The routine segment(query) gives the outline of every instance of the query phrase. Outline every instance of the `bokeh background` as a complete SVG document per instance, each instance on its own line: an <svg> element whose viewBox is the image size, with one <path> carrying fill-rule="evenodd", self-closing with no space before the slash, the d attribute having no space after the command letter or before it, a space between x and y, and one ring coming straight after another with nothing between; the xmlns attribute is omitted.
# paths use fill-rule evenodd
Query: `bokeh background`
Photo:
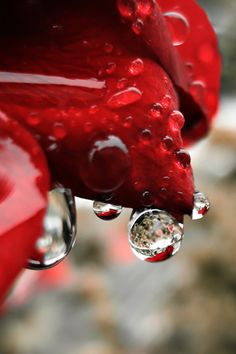
<svg viewBox="0 0 236 354"><path fill-rule="evenodd" d="M46 272L37 272L27 271L22 274L2 312L0 320L0 354L191 354L236 354L236 228L235 224L236 200L236 14L236 0L199 0L200 4L206 9L219 37L221 51L223 56L222 101L214 129L207 139L191 150L196 185L209 196L213 207L204 221L193 222L186 217L185 224L185 239L183 248L177 256L166 262L158 264L149 264L136 260L129 249L127 238L127 225L131 210L125 210L118 220L107 223L97 219L93 213L91 203L78 200L78 242L68 260L54 269Z"/></svg>

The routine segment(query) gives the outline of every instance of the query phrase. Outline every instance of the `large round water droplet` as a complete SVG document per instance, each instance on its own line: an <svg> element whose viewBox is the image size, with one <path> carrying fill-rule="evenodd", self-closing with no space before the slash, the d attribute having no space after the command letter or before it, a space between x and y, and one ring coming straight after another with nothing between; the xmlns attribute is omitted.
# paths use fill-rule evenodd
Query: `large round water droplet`
<svg viewBox="0 0 236 354"><path fill-rule="evenodd" d="M210 208L210 204L209 200L205 194L201 192L195 192L194 195L194 205L192 213L192 220L197 220L203 218L209 210Z"/></svg>
<svg viewBox="0 0 236 354"><path fill-rule="evenodd" d="M27 268L35 270L46 269L56 265L66 257L74 245L76 237L76 212L74 199L69 189L57 188L48 193L48 198L49 202L46 215L44 219L44 234L37 240L34 253L28 261Z"/></svg>
<svg viewBox="0 0 236 354"><path fill-rule="evenodd" d="M157 209L149 209L139 212L135 212L131 217L129 224L129 242L132 250L139 259L151 262L156 262L164 260L176 254L180 248L183 237L183 225L178 222L175 218L165 211Z"/></svg>
<svg viewBox="0 0 236 354"><path fill-rule="evenodd" d="M97 217L101 218L100 219L108 221L108 220L112 220L118 217L120 214L122 210L122 207L106 203L98 202L99 201L94 201L93 206L93 210Z"/></svg>
<svg viewBox="0 0 236 354"><path fill-rule="evenodd" d="M179 46L183 44L186 40L188 36L189 32L189 24L187 19L181 14L177 12L165 12L164 15L172 40L173 45L175 46Z"/></svg>
<svg viewBox="0 0 236 354"><path fill-rule="evenodd" d="M86 186L93 191L101 193L109 193L119 188L124 182L128 172L129 166L129 156L127 147L119 137L112 135L108 135L99 135L91 141L87 151L83 154L80 165L80 176Z"/></svg>

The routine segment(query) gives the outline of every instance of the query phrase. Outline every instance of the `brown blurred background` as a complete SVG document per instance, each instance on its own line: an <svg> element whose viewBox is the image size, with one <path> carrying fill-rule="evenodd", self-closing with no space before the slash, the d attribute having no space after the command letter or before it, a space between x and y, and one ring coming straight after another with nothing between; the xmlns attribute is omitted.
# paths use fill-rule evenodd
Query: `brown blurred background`
<svg viewBox="0 0 236 354"><path fill-rule="evenodd" d="M234 223L236 216L236 36L236 0L198 0L207 11L219 36L224 63L222 86L222 103L215 127L210 136L191 151L195 174L195 182L198 188L209 196L212 206L206 220L193 222L186 217L185 224L185 240L182 249L177 256L166 262L158 264L149 264L136 260L129 248L127 240L127 224L131 210L125 210L116 221L104 222L96 218L92 211L91 203L78 200L78 241L67 262L48 272L25 272L20 279L2 314L0 321L0 354L175 354L236 354L236 227Z"/></svg>

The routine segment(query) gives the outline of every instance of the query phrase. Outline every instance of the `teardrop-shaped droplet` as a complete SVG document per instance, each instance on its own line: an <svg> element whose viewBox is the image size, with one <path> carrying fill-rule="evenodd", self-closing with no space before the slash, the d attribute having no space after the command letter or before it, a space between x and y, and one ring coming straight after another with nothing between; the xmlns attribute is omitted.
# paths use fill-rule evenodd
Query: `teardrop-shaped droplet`
<svg viewBox="0 0 236 354"><path fill-rule="evenodd" d="M69 189L57 188L49 192L48 197L49 202L47 212L44 221L44 234L37 240L34 253L28 261L27 268L35 270L46 269L56 265L66 257L74 245L76 236L76 212L74 199Z"/></svg>
<svg viewBox="0 0 236 354"><path fill-rule="evenodd" d="M210 204L209 200L205 194L197 191L197 192L194 193L194 205L192 213L192 220L195 220L202 219L210 209Z"/></svg>
<svg viewBox="0 0 236 354"><path fill-rule="evenodd" d="M189 23L185 16L184 17L181 13L175 12L166 12L168 13L164 13L164 15L170 34L172 38L172 42L174 46L179 46L183 44L186 40L188 36L189 32Z"/></svg>
<svg viewBox="0 0 236 354"><path fill-rule="evenodd" d="M168 213L158 209L146 209L146 210L135 212L131 217L129 224L129 241L132 251L139 259L151 262L156 262L164 260L176 254L180 248L183 237L183 225Z"/></svg>
<svg viewBox="0 0 236 354"><path fill-rule="evenodd" d="M93 210L96 216L103 220L107 220L106 221L115 219L116 218L119 216L122 210L122 207L106 203L95 201L94 200L93 206Z"/></svg>

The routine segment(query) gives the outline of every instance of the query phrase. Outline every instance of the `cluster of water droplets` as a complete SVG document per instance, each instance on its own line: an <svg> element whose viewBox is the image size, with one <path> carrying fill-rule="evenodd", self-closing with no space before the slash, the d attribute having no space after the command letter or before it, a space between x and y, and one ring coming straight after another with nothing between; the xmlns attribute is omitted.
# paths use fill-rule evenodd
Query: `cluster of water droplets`
<svg viewBox="0 0 236 354"><path fill-rule="evenodd" d="M69 253L75 243L76 235L76 212L74 199L69 189L57 188L48 193L48 205L47 212L44 219L44 231L37 241L35 247L34 253L28 261L27 268L35 270L46 269L54 266L63 260Z"/></svg>

